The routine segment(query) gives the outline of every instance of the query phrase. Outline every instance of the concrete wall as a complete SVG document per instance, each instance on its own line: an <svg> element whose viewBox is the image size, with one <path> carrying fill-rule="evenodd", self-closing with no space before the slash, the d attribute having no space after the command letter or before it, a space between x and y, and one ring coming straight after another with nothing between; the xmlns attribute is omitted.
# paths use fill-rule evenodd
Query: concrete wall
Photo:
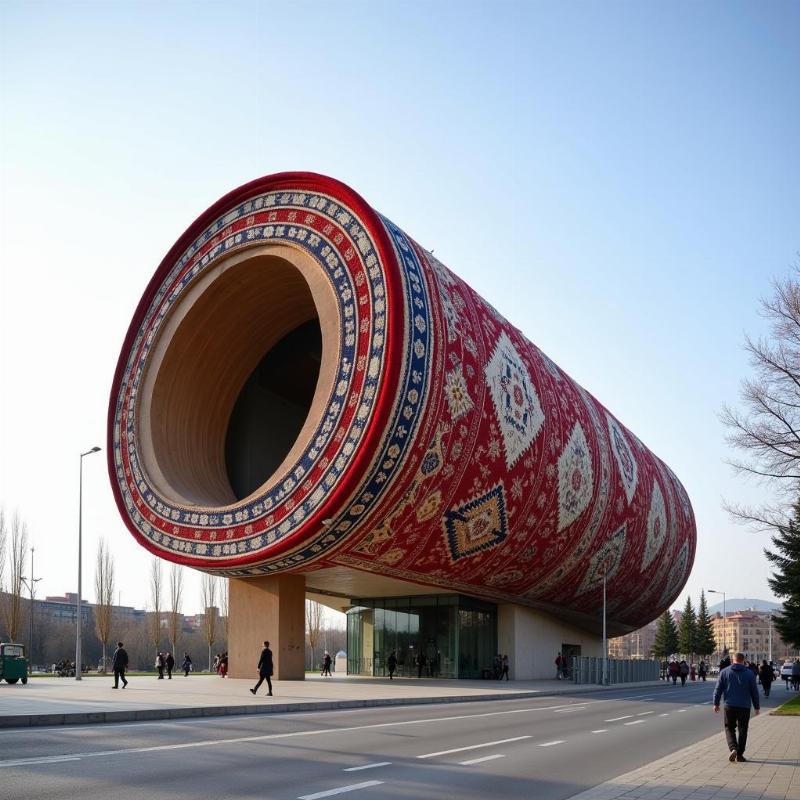
<svg viewBox="0 0 800 800"><path fill-rule="evenodd" d="M551 679L556 677L555 658L565 644L581 646L581 656L602 656L602 638L567 624L546 613L517 605L503 604L498 606L498 649L501 654L508 654L510 662L510 678L519 680Z"/></svg>
<svg viewBox="0 0 800 800"><path fill-rule="evenodd" d="M257 667L264 640L268 640L273 654L274 678L284 680L303 680L305 676L305 576L289 574L242 579L229 579L229 613L228 634L229 676L236 678L257 678Z"/></svg>

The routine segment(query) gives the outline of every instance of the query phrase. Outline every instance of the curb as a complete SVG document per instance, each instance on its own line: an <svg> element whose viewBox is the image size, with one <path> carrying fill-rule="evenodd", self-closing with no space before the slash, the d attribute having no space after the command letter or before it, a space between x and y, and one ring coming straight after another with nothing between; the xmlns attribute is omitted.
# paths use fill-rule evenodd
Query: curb
<svg viewBox="0 0 800 800"><path fill-rule="evenodd" d="M576 690L564 688L550 691L540 690L523 691L499 695L494 694L455 696L388 698L378 698L355 700L278 703L263 706L243 705L204 706L95 712L79 712L0 716L0 729L69 725L76 725L165 720L205 717L324 711L361 708L516 700L542 696L558 696L571 694ZM599 686L581 690L579 694L586 694L624 689L623 685Z"/></svg>

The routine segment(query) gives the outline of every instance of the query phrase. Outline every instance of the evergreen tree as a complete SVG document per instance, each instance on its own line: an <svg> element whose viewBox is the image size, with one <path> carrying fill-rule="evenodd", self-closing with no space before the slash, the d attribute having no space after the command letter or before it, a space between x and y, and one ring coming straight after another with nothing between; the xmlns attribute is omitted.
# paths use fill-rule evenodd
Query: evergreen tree
<svg viewBox="0 0 800 800"><path fill-rule="evenodd" d="M666 610L659 620L655 640L652 650L652 654L657 657L666 659L678 650L678 634L676 625L673 617L670 611Z"/></svg>
<svg viewBox="0 0 800 800"><path fill-rule="evenodd" d="M682 613L682 617L678 627L678 650L683 654L690 657L697 651L697 617L690 598L688 596Z"/></svg>
<svg viewBox="0 0 800 800"><path fill-rule="evenodd" d="M771 538L775 551L765 550L766 557L776 569L767 582L775 595L784 599L782 614L774 616L775 627L783 640L796 648L800 648L800 500L794 504L792 515L787 524L777 526L777 533Z"/></svg>
<svg viewBox="0 0 800 800"><path fill-rule="evenodd" d="M712 620L708 612L704 590L701 590L701 595L697 617L697 624L695 648L697 654L701 656L708 656L716 650L716 642L713 630Z"/></svg>

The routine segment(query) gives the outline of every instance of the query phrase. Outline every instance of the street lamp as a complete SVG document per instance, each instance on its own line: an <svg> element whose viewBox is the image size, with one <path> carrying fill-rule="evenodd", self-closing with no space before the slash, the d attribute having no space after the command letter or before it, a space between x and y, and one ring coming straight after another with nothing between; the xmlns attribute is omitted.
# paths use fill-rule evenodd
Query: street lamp
<svg viewBox="0 0 800 800"><path fill-rule="evenodd" d="M608 682L608 663L608 648L606 622L606 592L607 576L605 572L603 574L603 655L602 678L602 685L605 686Z"/></svg>
<svg viewBox="0 0 800 800"><path fill-rule="evenodd" d="M41 580L41 578L34 578L34 552L35 548L31 546L31 572L29 581L25 576L20 576L22 581L29 590L30 595L29 628L28 664L31 675L33 671L32 647L33 639L34 615L34 594L35 584Z"/></svg>
<svg viewBox="0 0 800 800"><path fill-rule="evenodd" d="M85 456L100 451L100 447L95 446L88 451L80 454L79 489L79 526L78 557L78 575L77 608L76 643L75 676L76 680L81 680L81 666L82 662L81 647L81 642L82 602L81 597L82 583L82 461Z"/></svg>
<svg viewBox="0 0 800 800"><path fill-rule="evenodd" d="M723 598L723 624L722 628L723 650L723 657L724 659L726 648L726 625L727 627L726 618L726 593L723 591L708 589L707 592L717 594L722 594Z"/></svg>

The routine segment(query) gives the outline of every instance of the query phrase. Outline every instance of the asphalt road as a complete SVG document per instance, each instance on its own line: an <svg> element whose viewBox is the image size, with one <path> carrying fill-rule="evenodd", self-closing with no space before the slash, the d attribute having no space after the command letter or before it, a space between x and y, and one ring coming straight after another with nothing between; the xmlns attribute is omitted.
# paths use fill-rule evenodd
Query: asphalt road
<svg viewBox="0 0 800 800"><path fill-rule="evenodd" d="M647 692L630 690L519 700L284 714L0 731L0 798L19 800L212 800L216 798L315 800L333 796L356 800L380 798L567 798L581 791L722 731L722 718L711 710L713 682L703 684L659 685ZM762 708L775 707L789 695L776 683L771 698L762 701Z"/></svg>

